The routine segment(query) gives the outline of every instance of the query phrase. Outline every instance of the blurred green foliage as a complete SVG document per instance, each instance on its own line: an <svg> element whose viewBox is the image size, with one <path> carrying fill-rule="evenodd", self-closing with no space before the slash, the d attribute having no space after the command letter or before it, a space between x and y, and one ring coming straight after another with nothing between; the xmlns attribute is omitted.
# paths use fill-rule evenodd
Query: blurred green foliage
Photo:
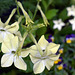
<svg viewBox="0 0 75 75"><path fill-rule="evenodd" d="M66 24L67 25L68 23L68 19L71 18L67 16L67 12L66 7L70 6L74 4L75 4L75 0L41 0L40 5L48 20L50 24L48 27L43 27L38 29L33 32L37 40L39 39L41 35L45 35L47 40L50 33L51 34L53 35L55 40L54 42L56 43L60 43L64 49L64 53L62 55L64 62L68 64L66 65L68 65L72 66L72 70L70 70L67 68L68 69L63 69L60 71L56 69L56 65L53 67L52 68L50 71L46 70L42 73L38 75L75 75L75 63L74 65L75 59L73 59L73 57L75 54L75 43L71 44L67 45L69 44L63 43L63 40L65 40L66 35L74 33L75 35L75 31L72 31L72 30L71 26L67 26L62 29L61 31L56 30L58 29L53 30L53 20L56 20L61 18ZM19 70L12 65L11 67L7 68L2 68L0 65L0 75L27 75L31 74L29 75L34 75L33 72L32 62L31 62L29 57L23 59L26 61L28 67L27 71L25 71ZM16 5L15 0L0 0L0 16L3 22L5 22L11 12L12 9L16 7ZM37 0L19 0L17 1L21 1L23 5L25 10L27 11L31 18L32 20L33 18L34 12L37 4ZM41 18L40 15L39 10L36 14L35 21L34 19L35 24L37 24L43 22L42 20L42 16ZM28 47L33 44L31 40L31 39L28 38L25 40L24 47ZM13 16L12 20L11 18L11 23L12 23L17 20L17 17L15 16ZM23 34L25 30L24 29L23 27L20 27L20 30L22 34ZM1 52L0 55L0 59L2 55L2 54ZM74 45L73 47L70 45ZM22 14L21 10L20 13Z"/></svg>

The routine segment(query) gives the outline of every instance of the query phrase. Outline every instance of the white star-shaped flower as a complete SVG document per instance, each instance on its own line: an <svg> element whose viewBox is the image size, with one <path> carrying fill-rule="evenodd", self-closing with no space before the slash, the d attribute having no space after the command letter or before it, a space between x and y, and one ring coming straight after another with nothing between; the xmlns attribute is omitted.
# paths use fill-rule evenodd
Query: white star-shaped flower
<svg viewBox="0 0 75 75"><path fill-rule="evenodd" d="M56 27L59 31L63 28L61 27L65 25L64 21L63 23L61 19L57 20L55 20L53 21L54 25L53 28L56 29Z"/></svg>
<svg viewBox="0 0 75 75"><path fill-rule="evenodd" d="M72 30L75 30L75 18L72 19L68 21L72 24Z"/></svg>
<svg viewBox="0 0 75 75"><path fill-rule="evenodd" d="M26 70L27 69L27 65L26 64L22 58L22 57L26 57L29 53L28 50L20 49L19 48L19 43L20 43L17 36L14 37L10 39L6 38L4 42L3 41L1 49L3 53L6 53L2 56L1 61L1 67L8 67L12 65L14 61L15 68L16 67L19 69Z"/></svg>
<svg viewBox="0 0 75 75"><path fill-rule="evenodd" d="M13 10L8 19L4 24L1 20L0 18L0 43L3 42L6 37L9 36L9 38L13 37L13 33L16 33L18 31L19 27L18 22L16 22L10 25L8 24L10 20L14 13L15 13L16 9L13 9Z"/></svg>
<svg viewBox="0 0 75 75"><path fill-rule="evenodd" d="M30 56L31 60L33 63L34 64L33 69L34 73L36 74L40 73L44 71L45 67L49 70L50 70L54 63L54 61L58 59L60 55L56 55L55 53L56 53L60 45L59 44L49 43L48 42L44 37L44 35L43 35L38 42L38 46L40 47L43 52L43 55L40 55L39 51L36 45L31 46L30 49L31 49Z"/></svg>
<svg viewBox="0 0 75 75"><path fill-rule="evenodd" d="M69 16L75 16L75 6L73 4L71 7L67 7L68 15Z"/></svg>

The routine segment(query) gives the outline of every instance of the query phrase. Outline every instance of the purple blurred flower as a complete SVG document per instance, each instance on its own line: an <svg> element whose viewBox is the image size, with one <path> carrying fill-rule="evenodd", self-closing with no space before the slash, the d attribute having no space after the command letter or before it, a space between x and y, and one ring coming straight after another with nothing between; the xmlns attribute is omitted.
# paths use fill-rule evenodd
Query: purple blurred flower
<svg viewBox="0 0 75 75"><path fill-rule="evenodd" d="M63 64L63 68L67 68L67 64Z"/></svg>
<svg viewBox="0 0 75 75"><path fill-rule="evenodd" d="M61 57L59 57L58 62L57 66L58 65L59 65L63 63L63 58Z"/></svg>
<svg viewBox="0 0 75 75"><path fill-rule="evenodd" d="M54 37L50 34L47 40L49 43L54 41Z"/></svg>
<svg viewBox="0 0 75 75"><path fill-rule="evenodd" d="M73 67L69 66L69 70L73 69L71 68Z"/></svg>

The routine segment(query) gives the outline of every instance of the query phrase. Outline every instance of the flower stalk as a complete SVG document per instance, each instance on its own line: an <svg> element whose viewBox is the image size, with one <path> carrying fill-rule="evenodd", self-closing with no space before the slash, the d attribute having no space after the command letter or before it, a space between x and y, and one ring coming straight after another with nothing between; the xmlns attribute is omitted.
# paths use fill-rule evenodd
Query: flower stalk
<svg viewBox="0 0 75 75"><path fill-rule="evenodd" d="M43 52L37 43L37 42L32 33L29 33L29 36L36 45L39 52L42 57L43 53Z"/></svg>
<svg viewBox="0 0 75 75"><path fill-rule="evenodd" d="M9 17L5 23L5 25L8 25L12 17L15 13L16 12L16 8L14 8L11 13Z"/></svg>
<svg viewBox="0 0 75 75"><path fill-rule="evenodd" d="M28 34L28 32L25 32L23 36L22 42L20 44L19 49L22 49L24 41L26 38Z"/></svg>

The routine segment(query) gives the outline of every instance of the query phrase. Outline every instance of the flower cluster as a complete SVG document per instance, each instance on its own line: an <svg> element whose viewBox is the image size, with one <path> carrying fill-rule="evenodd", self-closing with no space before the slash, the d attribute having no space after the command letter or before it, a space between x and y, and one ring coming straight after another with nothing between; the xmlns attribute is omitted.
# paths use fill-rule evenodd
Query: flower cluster
<svg viewBox="0 0 75 75"><path fill-rule="evenodd" d="M1 20L0 18L0 42L1 44L2 42L1 49L1 50L4 54L1 59L1 67L8 67L12 65L14 62L15 67L19 68L17 69L27 70L27 65L23 59L24 58L28 56L29 55L32 62L34 64L33 69L34 73L36 74L40 73L44 71L45 67L46 67L49 71L54 64L54 61L58 60L58 59L60 55L61 54L56 55L56 53L60 46L59 44L56 44L49 41L49 42L45 39L44 35L42 35L38 42L38 44L32 33L32 30L45 26L47 26L49 24L46 17L41 8L39 4L37 5L37 9L40 11L44 21L45 22L41 24L37 24L36 26L33 25L34 23L30 18L28 14L24 9L21 3L18 0L17 4L18 6L22 11L24 16L19 16L18 22L17 20L15 23L14 23L10 25L9 24L10 21L12 17L15 13L16 12L16 8L12 10L12 11L8 19L4 24ZM25 37L30 37L31 39L35 44L28 48L22 48L25 40L27 38ZM26 30L23 35L23 37L21 34L19 30L19 26L22 19L23 18L25 18L26 21L24 22L27 24L23 25L22 25L25 29ZM50 40L54 41L54 38L50 36L49 35L49 40L52 39Z"/></svg>
<svg viewBox="0 0 75 75"><path fill-rule="evenodd" d="M52 22L52 24L54 25L50 26L51 31L53 31L53 33L49 33L46 35L42 34L39 38L38 35L36 34L37 36L34 36L35 31L40 28L43 28L41 29L48 27L49 23L47 19L48 19L45 15L45 13L43 12L39 2L42 0L38 0L38 1L34 15L32 16L33 18L32 20L31 18L27 12L25 10L21 2L20 2L16 0L16 2L17 8L14 8L5 23L2 22L0 18L0 35L1 51L3 54L3 56L1 58L1 67L10 67L14 62L14 66L19 69L26 71L29 65L27 65L26 60L22 59L28 57L30 57L29 58L33 65L33 70L34 74L38 74L42 73L45 69L46 67L46 70L51 70L51 69L55 63L56 68L54 69L57 70L62 70L64 68L65 70L68 66L69 69L72 69L71 65L69 66L70 61L72 61L72 60L67 58L69 54L70 54L69 58L70 57L72 57L72 59L75 59L75 52L73 48L75 48L75 33L74 35L75 25L75 5L70 6L72 7L67 7L66 9L68 14L67 15L68 17L72 17L72 19L68 18L70 19L63 20L63 18L59 17L53 19ZM42 16L43 22L41 23L36 22L38 21L34 21L37 11L40 12L41 18ZM18 14L17 16L17 20L14 23L10 24L9 24L11 19L15 13ZM31 41L32 43L27 46L23 44L25 44L27 39ZM69 30L71 27L71 31L70 34L67 30L67 27ZM23 33L20 32L22 31L19 31L23 29L24 29ZM19 8L21 12L22 11L21 13L19 12ZM74 53L71 55L70 52ZM22 15L21 15L22 12L24 14ZM54 11L56 10L51 10ZM67 22L65 21L68 20ZM43 32L42 29L41 31ZM47 37L48 39L45 38ZM71 63L74 64L73 62ZM49 12L51 12L50 10ZM66 33L65 31L66 29ZM72 33L73 31L74 33ZM64 54L65 52L65 56ZM17 10L17 13L16 12ZM60 34L61 33L63 34ZM64 35L66 36L63 36Z"/></svg>

